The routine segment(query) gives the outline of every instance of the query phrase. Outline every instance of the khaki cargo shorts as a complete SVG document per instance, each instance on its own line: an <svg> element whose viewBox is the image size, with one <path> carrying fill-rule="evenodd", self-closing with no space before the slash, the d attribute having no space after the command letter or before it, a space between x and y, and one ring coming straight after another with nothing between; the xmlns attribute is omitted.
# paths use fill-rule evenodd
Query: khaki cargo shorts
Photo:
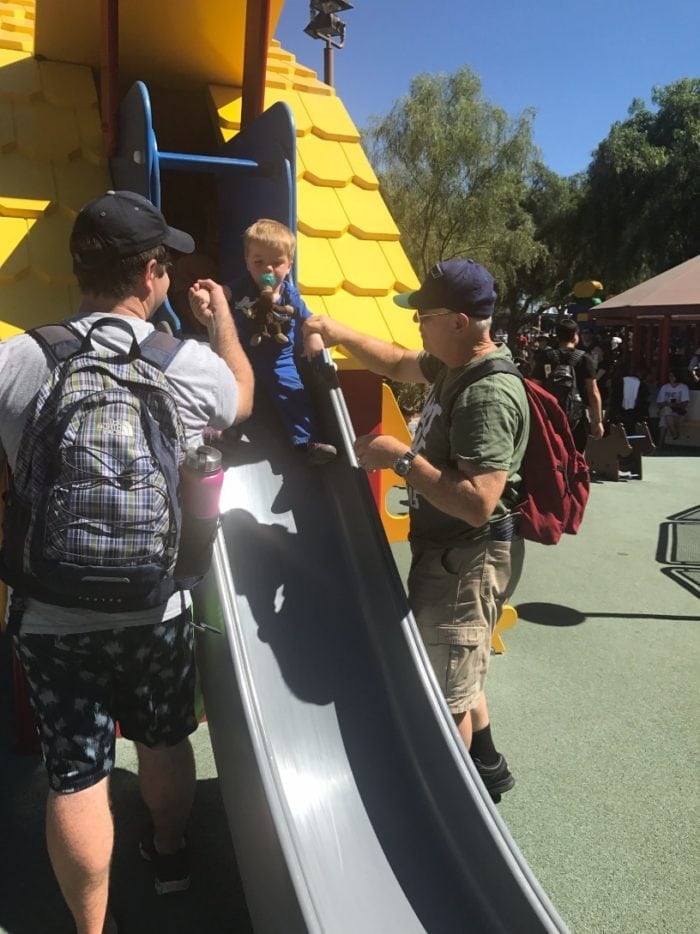
<svg viewBox="0 0 700 934"><path fill-rule="evenodd" d="M516 587L522 571L524 552L524 541L517 536L509 540L494 540L488 537L446 549L415 549L408 580L409 601L438 682L451 712L456 715L462 714L476 705L484 688L489 661L491 636L501 613L504 604Z"/></svg>

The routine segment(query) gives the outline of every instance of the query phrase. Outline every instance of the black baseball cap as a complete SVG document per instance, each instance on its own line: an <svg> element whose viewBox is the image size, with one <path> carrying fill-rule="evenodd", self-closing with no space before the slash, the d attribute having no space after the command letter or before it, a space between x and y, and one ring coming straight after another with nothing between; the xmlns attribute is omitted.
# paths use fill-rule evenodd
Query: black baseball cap
<svg viewBox="0 0 700 934"><path fill-rule="evenodd" d="M128 190L116 191L110 190L103 195L88 202L80 209L74 224L72 237L90 237L100 243L99 260L103 262L108 259L135 255L162 244L181 253L192 253L195 247L194 239L183 231L169 226L161 212L147 199L141 195ZM90 250L90 255L73 253L74 259L79 262L94 262L98 260L97 251Z"/></svg>
<svg viewBox="0 0 700 934"><path fill-rule="evenodd" d="M412 292L399 294L394 297L394 302L401 307L422 311L434 308L445 308L458 313L463 313L473 317L488 318L493 314L497 297L492 276L482 265L470 259L454 259L438 263L432 267L419 289Z"/></svg>

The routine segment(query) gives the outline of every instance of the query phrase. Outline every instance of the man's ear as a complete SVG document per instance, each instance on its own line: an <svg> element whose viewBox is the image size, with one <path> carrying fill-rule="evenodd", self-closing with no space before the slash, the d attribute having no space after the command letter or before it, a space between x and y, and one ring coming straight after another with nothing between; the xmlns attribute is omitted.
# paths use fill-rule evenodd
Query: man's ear
<svg viewBox="0 0 700 934"><path fill-rule="evenodd" d="M155 259L150 259L145 265L140 272L136 281L139 292L139 297L145 297L153 291L153 282L155 278L155 268L157 264Z"/></svg>

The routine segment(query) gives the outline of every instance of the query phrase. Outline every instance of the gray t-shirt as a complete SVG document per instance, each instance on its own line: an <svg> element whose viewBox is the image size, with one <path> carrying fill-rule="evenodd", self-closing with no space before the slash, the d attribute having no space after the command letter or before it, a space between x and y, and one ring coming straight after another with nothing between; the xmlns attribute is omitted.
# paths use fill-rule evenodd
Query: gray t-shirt
<svg viewBox="0 0 700 934"><path fill-rule="evenodd" d="M165 372L179 410L186 434L188 446L202 444L202 430L208 426L223 430L234 423L238 402L238 391L234 377L227 365L207 344L187 339ZM19 443L32 401L50 373L44 353L37 342L25 333L0 342L0 468L8 461L11 468L15 465ZM22 621L23 632L59 634L155 623L178 615L189 602L188 594L175 593L165 606L116 614L47 605L30 599ZM103 327L93 335L93 347L121 352L128 350L132 339L120 328ZM142 342L154 329L151 323L134 317L121 315L119 319L128 323L138 341ZM83 335L103 314L92 314L69 319L71 326Z"/></svg>
<svg viewBox="0 0 700 934"><path fill-rule="evenodd" d="M423 374L432 385L411 448L437 467L457 467L460 460L488 470L504 471L508 474L504 492L491 518L491 523L506 516L519 500L521 483L520 469L529 436L529 406L521 380L508 374L493 374L486 376L464 389L459 388L467 372L487 359L511 358L508 347L498 343L496 350L480 357L463 367L450 368L428 353L421 354L419 361ZM439 510L409 486L410 536L412 544L430 547L450 547L474 536L477 530L462 520Z"/></svg>

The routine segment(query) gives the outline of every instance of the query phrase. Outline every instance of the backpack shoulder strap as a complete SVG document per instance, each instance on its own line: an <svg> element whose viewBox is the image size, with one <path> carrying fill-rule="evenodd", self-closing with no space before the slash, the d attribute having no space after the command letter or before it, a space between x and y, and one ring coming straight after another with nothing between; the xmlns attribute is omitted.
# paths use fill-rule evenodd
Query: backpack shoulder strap
<svg viewBox="0 0 700 934"><path fill-rule="evenodd" d="M164 373L183 345L184 341L162 331L154 330L140 345L140 352L141 358L154 365Z"/></svg>
<svg viewBox="0 0 700 934"><path fill-rule="evenodd" d="M54 366L79 352L83 340L68 326L59 324L53 324L31 329L27 332L39 345L43 351L50 365Z"/></svg>
<svg viewBox="0 0 700 934"><path fill-rule="evenodd" d="M524 383L525 379L519 369L509 360L501 358L486 360L476 366L465 375L460 385L460 391L487 376L497 373L504 373L516 376Z"/></svg>
<svg viewBox="0 0 700 934"><path fill-rule="evenodd" d="M586 354L585 350L579 349L574 349L571 353L569 358L569 362L573 369L576 367Z"/></svg>

